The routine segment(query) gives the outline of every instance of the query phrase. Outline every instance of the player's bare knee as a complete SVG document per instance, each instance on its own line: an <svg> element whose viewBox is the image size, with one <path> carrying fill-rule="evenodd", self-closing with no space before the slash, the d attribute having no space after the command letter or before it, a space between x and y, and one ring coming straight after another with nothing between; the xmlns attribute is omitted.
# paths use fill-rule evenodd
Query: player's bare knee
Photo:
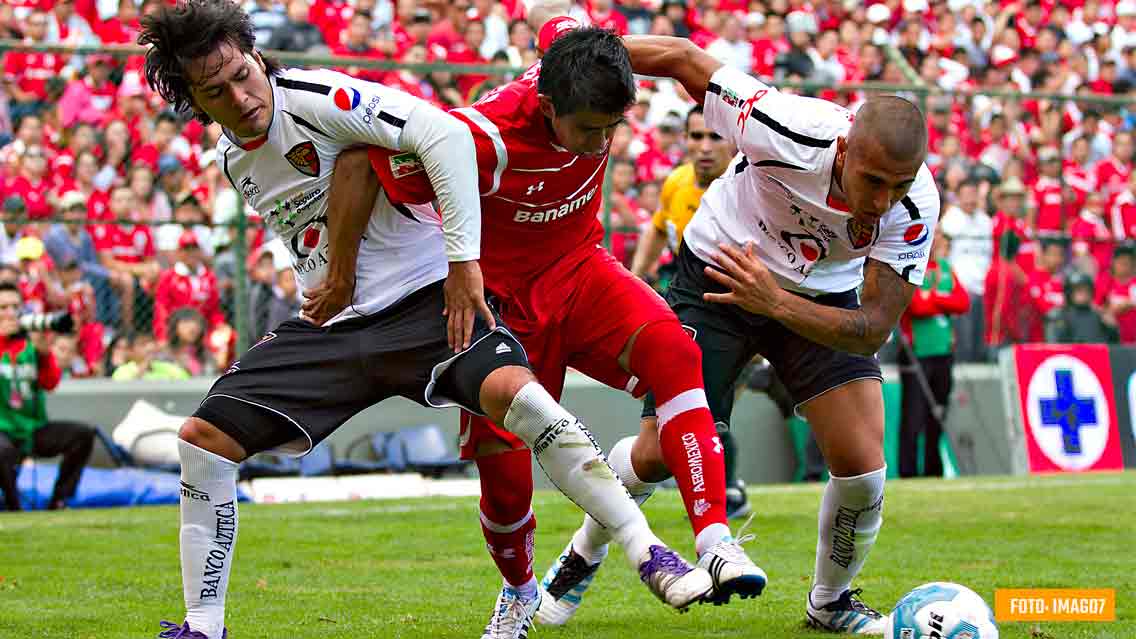
<svg viewBox="0 0 1136 639"><path fill-rule="evenodd" d="M505 366L494 371L488 375L482 384L479 395L479 399L483 412L495 423L502 424L515 396L527 384L536 380L531 370L521 366Z"/></svg>
<svg viewBox="0 0 1136 639"><path fill-rule="evenodd" d="M207 421L194 417L190 417L182 424L178 434L180 440L234 462L241 462L247 455L242 446L231 437Z"/></svg>

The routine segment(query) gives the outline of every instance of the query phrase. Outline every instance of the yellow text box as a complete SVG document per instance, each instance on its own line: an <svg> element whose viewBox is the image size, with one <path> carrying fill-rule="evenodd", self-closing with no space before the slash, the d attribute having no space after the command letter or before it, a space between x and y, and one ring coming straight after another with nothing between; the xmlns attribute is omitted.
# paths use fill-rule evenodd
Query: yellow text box
<svg viewBox="0 0 1136 639"><path fill-rule="evenodd" d="M995 615L998 622L1029 621L1115 621L1115 589L996 589L995 594Z"/></svg>

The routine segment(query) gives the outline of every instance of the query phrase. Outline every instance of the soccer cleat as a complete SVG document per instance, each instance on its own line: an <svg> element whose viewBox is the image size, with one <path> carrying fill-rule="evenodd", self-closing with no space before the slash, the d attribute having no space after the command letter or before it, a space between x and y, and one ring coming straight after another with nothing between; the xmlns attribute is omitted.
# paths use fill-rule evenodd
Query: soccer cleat
<svg viewBox="0 0 1136 639"><path fill-rule="evenodd" d="M837 600L818 608L813 605L810 592L807 605L808 622L811 627L837 633L859 635L883 635L887 619L875 610L869 607L858 599L861 589L844 591Z"/></svg>
<svg viewBox="0 0 1136 639"><path fill-rule="evenodd" d="M583 595L591 584L607 552L606 545L599 561L591 565L573 549L570 541L557 561L549 568L541 582L542 603L535 617L537 623L543 625L563 625L572 617L582 603Z"/></svg>
<svg viewBox="0 0 1136 639"><path fill-rule="evenodd" d="M521 599L515 589L505 586L497 598L493 613L480 639L527 639L534 617L541 605L541 597L539 593L532 601L527 602Z"/></svg>
<svg viewBox="0 0 1136 639"><path fill-rule="evenodd" d="M741 518L751 514L751 507L748 501L743 482L739 479L727 487L726 492L726 502L727 518L732 519Z"/></svg>
<svg viewBox="0 0 1136 639"><path fill-rule="evenodd" d="M727 604L734 593L745 599L761 595L767 583L767 575L746 554L740 545L755 539L754 535L748 534L737 538L729 537L712 546L699 557L698 565L711 575L714 585L713 593L705 600L716 605ZM740 530L744 530L752 520L752 516Z"/></svg>
<svg viewBox="0 0 1136 639"><path fill-rule="evenodd" d="M710 576L705 570L691 565L676 552L662 545L651 545L646 558L639 565L640 578L658 598L679 611L685 611L690 604L700 601L712 592L714 584Z"/></svg>
<svg viewBox="0 0 1136 639"><path fill-rule="evenodd" d="M203 632L192 630L187 622L180 626L175 623L167 621L160 621L160 627L163 630L156 636L160 639L210 639ZM227 639L227 628L223 632L221 639Z"/></svg>

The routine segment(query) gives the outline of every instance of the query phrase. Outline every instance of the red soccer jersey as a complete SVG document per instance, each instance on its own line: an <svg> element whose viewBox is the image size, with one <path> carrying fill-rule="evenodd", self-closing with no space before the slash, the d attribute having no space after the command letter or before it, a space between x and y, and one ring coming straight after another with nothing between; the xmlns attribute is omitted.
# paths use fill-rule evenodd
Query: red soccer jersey
<svg viewBox="0 0 1136 639"><path fill-rule="evenodd" d="M47 100L47 83L50 78L58 76L66 63L66 56L52 53L9 51L4 58L5 78L17 84L21 90L33 94L40 100Z"/></svg>
<svg viewBox="0 0 1136 639"><path fill-rule="evenodd" d="M168 336L168 324L170 316L180 308L189 307L197 309L205 318L211 330L224 321L219 304L219 293L215 275L209 268L201 267L197 272L193 272L181 262L166 270L162 274L155 289L153 330L156 340L165 340Z"/></svg>
<svg viewBox="0 0 1136 639"><path fill-rule="evenodd" d="M1037 342L1044 341L1044 318L1050 310L1064 306L1065 301L1063 281L1060 275L1039 269L1032 272L1029 276L1029 295L1033 304L1037 311L1030 332L1030 339Z"/></svg>
<svg viewBox="0 0 1136 639"><path fill-rule="evenodd" d="M1067 213L1062 207L1063 191L1061 185L1058 181L1048 177L1042 176L1037 181L1033 188L1033 198L1037 213L1035 223L1037 231L1060 231L1064 230ZM1067 215L1073 215L1070 210Z"/></svg>
<svg viewBox="0 0 1136 639"><path fill-rule="evenodd" d="M47 202L46 197L50 189L50 183L46 180L41 179L33 182L21 176L14 179L8 186L8 195L18 195L25 203L27 217L32 220L43 220L51 217L53 210L51 204Z"/></svg>
<svg viewBox="0 0 1136 639"><path fill-rule="evenodd" d="M127 263L136 264L155 256L155 252L152 234L150 228L144 225L122 226L115 224L96 226L93 235L96 251L110 251L115 260Z"/></svg>
<svg viewBox="0 0 1136 639"><path fill-rule="evenodd" d="M538 106L537 83L541 66L538 62L517 80L492 91L471 107L450 111L471 128L477 149L483 220L481 267L488 287L499 293L529 288L540 275L554 268L569 271L597 250L605 235L597 215L602 197L602 185L608 157L607 152L593 156L576 155L559 146ZM434 199L425 171L406 161L406 154L372 148L372 163L392 201L423 202Z"/></svg>
<svg viewBox="0 0 1136 639"><path fill-rule="evenodd" d="M1099 272L1107 271L1112 258L1114 242L1113 237L1103 219L1099 216L1084 210L1071 224L1070 232L1074 254L1086 254L1092 256Z"/></svg>
<svg viewBox="0 0 1136 639"><path fill-rule="evenodd" d="M1132 307L1116 314L1117 324L1121 343L1130 344L1136 342L1136 278L1118 279L1108 276L1098 279L1095 301L1096 305L1118 307L1125 305Z"/></svg>

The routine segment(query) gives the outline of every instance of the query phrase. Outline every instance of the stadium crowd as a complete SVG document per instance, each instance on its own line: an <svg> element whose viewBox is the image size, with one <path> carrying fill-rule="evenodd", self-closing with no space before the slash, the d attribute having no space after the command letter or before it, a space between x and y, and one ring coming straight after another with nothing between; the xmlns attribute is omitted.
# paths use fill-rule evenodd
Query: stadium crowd
<svg viewBox="0 0 1136 639"><path fill-rule="evenodd" d="M718 58L768 82L806 82L820 86L815 95L855 108L866 92L840 85L864 82L911 84L889 49L895 49L930 93L924 105L930 133L928 163L940 183L944 204L942 222L951 268L971 298L971 311L956 319L958 361L987 360L994 346L1015 342L1080 339L1068 313L1103 327L1108 339L1136 343L1136 275L1131 241L1136 240L1136 175L1132 170L1135 110L1094 99L1097 95L1128 96L1136 92L1136 2L1089 0L986 2L979 0L888 0L883 3L788 0L583 0L576 7L577 18L624 33L686 36ZM70 311L79 322L74 334L55 334L51 347L66 376L168 379L217 373L232 360L238 330L254 338L298 311L301 298L283 250L252 222L246 235L247 323L236 325L237 217L247 213L212 150L221 131L170 112L141 76L142 56L113 55L109 52L80 55L11 50L4 54L4 91L0 93L0 282L17 282L30 312ZM246 2L262 49L410 62L479 63L522 68L538 60L520 0L291 0ZM685 160L687 96L673 83L642 79L637 102L611 142L611 250L629 266L640 234L660 207L663 181ZM65 45L130 45L138 34L138 17L165 0L9 0L0 6L0 38ZM478 73L383 71L347 66L344 72L383 82L446 107L469 105L503 79ZM669 253L646 276L664 282ZM1051 97L1013 97L1018 92L1040 92Z"/></svg>

